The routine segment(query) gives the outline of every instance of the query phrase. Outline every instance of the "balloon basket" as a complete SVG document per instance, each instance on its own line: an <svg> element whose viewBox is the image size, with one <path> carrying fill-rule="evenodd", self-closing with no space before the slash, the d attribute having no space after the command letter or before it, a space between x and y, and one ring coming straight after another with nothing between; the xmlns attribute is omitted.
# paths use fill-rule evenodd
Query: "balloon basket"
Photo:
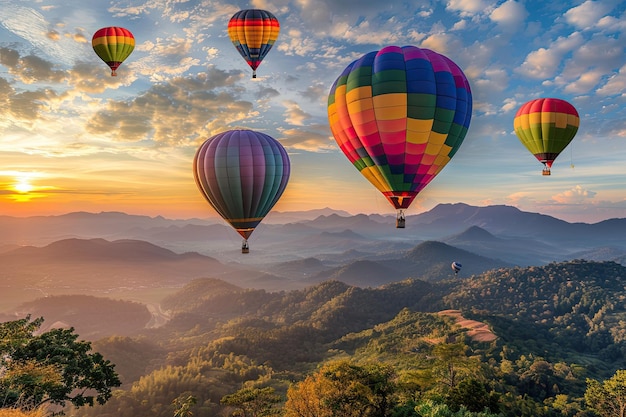
<svg viewBox="0 0 626 417"><path fill-rule="evenodd" d="M405 228L405 218L404 214L402 210L399 210L397 214L396 223L396 228Z"/></svg>
<svg viewBox="0 0 626 417"><path fill-rule="evenodd" d="M244 240L242 244L242 248L241 249L242 253L249 253L249 246L247 240Z"/></svg>
<svg viewBox="0 0 626 417"><path fill-rule="evenodd" d="M549 176L551 175L551 171L549 169L545 169L542 171L542 175L545 176Z"/></svg>

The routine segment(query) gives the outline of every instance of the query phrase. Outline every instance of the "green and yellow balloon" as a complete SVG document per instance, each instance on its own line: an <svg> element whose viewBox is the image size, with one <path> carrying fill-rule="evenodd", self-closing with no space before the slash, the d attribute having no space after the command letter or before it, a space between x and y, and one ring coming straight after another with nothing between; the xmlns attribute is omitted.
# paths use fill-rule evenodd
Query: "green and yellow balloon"
<svg viewBox="0 0 626 417"><path fill-rule="evenodd" d="M95 52L111 69L111 76L117 76L116 71L125 59L131 54L134 49L135 43L135 39L132 33L127 29L120 27L106 27L98 30L92 37L92 46Z"/></svg>
<svg viewBox="0 0 626 417"><path fill-rule="evenodd" d="M514 130L520 141L544 166L542 175L550 175L553 162L558 156L569 144L577 133L580 121L579 115L574 106L564 100L553 98L539 98L523 104L519 109L514 119Z"/></svg>

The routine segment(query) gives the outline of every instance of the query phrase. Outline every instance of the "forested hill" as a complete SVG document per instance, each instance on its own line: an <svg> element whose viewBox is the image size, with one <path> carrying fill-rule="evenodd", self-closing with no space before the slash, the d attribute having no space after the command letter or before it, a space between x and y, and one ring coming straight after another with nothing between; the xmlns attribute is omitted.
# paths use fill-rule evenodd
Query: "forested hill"
<svg viewBox="0 0 626 417"><path fill-rule="evenodd" d="M452 308L457 308L492 322L498 332L508 340L525 341L535 346L540 343L559 345L562 353L569 351L597 355L609 363L626 357L626 267L613 262L592 262L579 260L565 263L554 263L541 267L502 269L488 272L476 277L453 289L444 299L444 304ZM554 357L563 358L563 354Z"/></svg>
<svg viewBox="0 0 626 417"><path fill-rule="evenodd" d="M501 395L501 403L508 411L507 416L560 416L557 405L565 401L570 410L582 409L585 378L607 378L624 366L626 355L626 314L624 307L626 268L613 262L574 261L529 268L504 268L468 278L432 283L416 280L409 280L374 288L358 288L336 281L328 281L303 290L273 293L236 287L218 280L199 280L191 283L178 294L165 300L162 307L170 311L173 319L163 327L147 331L135 338L111 338L98 341L94 346L116 365L123 377L124 389L104 406L81 411L81 416L171 416L171 401L181 393L191 393L199 400L194 415L221 415L220 399L246 386L272 386L284 398L287 387L303 378L323 363L340 358L363 362L372 361L391 363L400 381L422 375L421 396L434 395L442 388L435 378L423 374L436 365L439 345L452 343L463 348L456 353L467 357L464 363L481 361L472 374ZM465 318L488 324L497 338L489 342L475 340L452 320L436 313L446 309L458 309Z"/></svg>
<svg viewBox="0 0 626 417"><path fill-rule="evenodd" d="M624 311L624 302L618 302L626 297L626 267L613 262L590 262L582 260L576 260L565 263L553 263L540 267L514 268L493 270L474 277L453 289L445 298L447 304L466 309L485 310L495 314L522 316L553 324L557 318L567 314L596 314L600 311Z"/></svg>

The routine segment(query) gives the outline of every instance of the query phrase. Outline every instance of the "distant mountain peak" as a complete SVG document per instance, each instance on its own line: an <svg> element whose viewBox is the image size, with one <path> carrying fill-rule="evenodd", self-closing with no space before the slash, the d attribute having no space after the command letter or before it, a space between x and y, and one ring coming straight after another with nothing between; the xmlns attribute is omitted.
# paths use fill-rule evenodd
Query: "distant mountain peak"
<svg viewBox="0 0 626 417"><path fill-rule="evenodd" d="M478 226L471 226L461 233L453 237L452 240L475 240L484 241L497 240L498 238L486 230Z"/></svg>

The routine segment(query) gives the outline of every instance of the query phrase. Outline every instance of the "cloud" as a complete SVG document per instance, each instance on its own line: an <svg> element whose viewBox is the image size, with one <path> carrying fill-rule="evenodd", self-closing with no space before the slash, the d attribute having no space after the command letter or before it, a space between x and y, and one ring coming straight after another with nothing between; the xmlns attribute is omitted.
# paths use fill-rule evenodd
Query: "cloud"
<svg viewBox="0 0 626 417"><path fill-rule="evenodd" d="M315 54L320 50L318 42L311 38L304 35L303 31L296 29L289 29L285 35L280 37L280 42L277 46L277 49L288 56L290 55L307 56Z"/></svg>
<svg viewBox="0 0 626 417"><path fill-rule="evenodd" d="M132 72L128 73L127 69L122 66L118 72L118 76L114 77L110 76L110 70L108 66L102 62L97 63L77 62L69 72L69 78L68 82L74 88L67 90L65 94L69 97L86 93L102 93L108 90L115 90L132 84L137 78Z"/></svg>
<svg viewBox="0 0 626 417"><path fill-rule="evenodd" d="M559 68L563 65L563 58L574 51L578 47L583 44L584 40L579 32L575 32L566 37L560 37L553 42L548 48L540 48L529 53L521 66L517 72L529 77L539 79L544 79L553 77L557 72Z"/></svg>
<svg viewBox="0 0 626 417"><path fill-rule="evenodd" d="M64 81L67 76L66 72L54 69L53 63L35 55L31 55L21 56L19 51L13 49L0 47L0 64L8 68L10 74L14 76L21 82L25 84L32 84L42 82L47 82L58 83Z"/></svg>
<svg viewBox="0 0 626 417"><path fill-rule="evenodd" d="M523 4L513 0L508 0L493 10L489 16L491 20L497 23L501 30L508 32L515 32L522 28L526 19L529 14Z"/></svg>
<svg viewBox="0 0 626 417"><path fill-rule="evenodd" d="M319 82L314 82L309 84L305 90L300 91L300 95L305 98L306 98L312 102L322 102L325 106L327 100L329 87L325 83Z"/></svg>
<svg viewBox="0 0 626 417"><path fill-rule="evenodd" d="M596 69L583 73L574 81L565 86L564 91L568 93L578 94L582 94L587 93L593 89L600 81L605 75L603 71Z"/></svg>
<svg viewBox="0 0 626 417"><path fill-rule="evenodd" d="M462 16L466 17L470 17L480 13L491 7L493 3L489 1L481 0L448 0L446 4L446 10L458 12Z"/></svg>
<svg viewBox="0 0 626 417"><path fill-rule="evenodd" d="M0 115L4 118L11 121L17 125L29 125L39 117L44 106L45 101L54 97L55 93L50 90L46 90L24 91L18 92L5 80L0 77L0 103L3 103L0 107Z"/></svg>
<svg viewBox="0 0 626 417"><path fill-rule="evenodd" d="M200 64L200 60L191 57L190 52L192 45L192 40L175 35L174 36L163 38L158 37L153 41L146 41L136 46L136 51L147 52L147 56L134 60L131 59L127 65L133 70L138 71L139 74L147 76L153 82L160 82L172 77L181 75L190 69L192 66Z"/></svg>
<svg viewBox="0 0 626 417"><path fill-rule="evenodd" d="M597 193L589 190L584 189L581 185L577 185L573 188L565 191L555 195L550 198L558 203L563 204L581 204L586 203L588 199L593 199Z"/></svg>
<svg viewBox="0 0 626 417"><path fill-rule="evenodd" d="M626 91L626 64L620 68L618 72L609 77L606 83L602 87L597 90L597 94L605 96L616 95L624 95Z"/></svg>
<svg viewBox="0 0 626 417"><path fill-rule="evenodd" d="M566 21L572 25L579 29L586 30L591 28L597 25L601 18L605 16L605 14L611 11L611 7L604 2L600 1L588 0L581 4L568 10L564 15Z"/></svg>
<svg viewBox="0 0 626 417"><path fill-rule="evenodd" d="M303 126L305 121L311 118L310 114L302 110L302 109L296 102L292 101L285 101L283 103L286 108L285 115L285 121L292 125L299 126Z"/></svg>
<svg viewBox="0 0 626 417"><path fill-rule="evenodd" d="M456 51L460 50L458 47L460 43L457 37L448 33L435 33L425 38L422 42L421 47L425 48L430 49L436 52L447 56L451 51ZM448 57L454 61L456 61L454 57Z"/></svg>
<svg viewBox="0 0 626 417"><path fill-rule="evenodd" d="M293 151L298 150L310 152L321 153L332 151L333 152L337 151L338 147L331 135L327 125L312 125L302 129L287 129L281 130L280 142L288 149Z"/></svg>
<svg viewBox="0 0 626 417"><path fill-rule="evenodd" d="M532 194L528 192L516 192L505 197L508 204L515 206L531 205L535 203L535 201L532 197Z"/></svg>
<svg viewBox="0 0 626 417"><path fill-rule="evenodd" d="M86 124L86 130L92 134L109 137L114 141L127 142L137 142L147 140L163 145L173 145L190 146L218 131L225 130L231 124L254 116L251 102L240 100L231 92L223 91L223 87L231 86L242 77L241 71L228 72L209 67L209 71L190 78L175 78L165 83L155 85L145 92L129 101L109 101L104 109L98 111Z"/></svg>
<svg viewBox="0 0 626 417"><path fill-rule="evenodd" d="M11 32L27 41L40 51L56 62L62 62L70 65L79 60L84 56L85 50L81 47L77 47L73 39L60 36L51 26L42 14L31 8L5 2L0 6L0 24Z"/></svg>
<svg viewBox="0 0 626 417"><path fill-rule="evenodd" d="M626 57L624 48L620 41L611 37L606 37L602 35L597 35L579 46L573 51L571 57L565 61L560 74L553 79L556 86L563 86L565 92L575 94L585 94L591 92L612 74L616 73Z"/></svg>

